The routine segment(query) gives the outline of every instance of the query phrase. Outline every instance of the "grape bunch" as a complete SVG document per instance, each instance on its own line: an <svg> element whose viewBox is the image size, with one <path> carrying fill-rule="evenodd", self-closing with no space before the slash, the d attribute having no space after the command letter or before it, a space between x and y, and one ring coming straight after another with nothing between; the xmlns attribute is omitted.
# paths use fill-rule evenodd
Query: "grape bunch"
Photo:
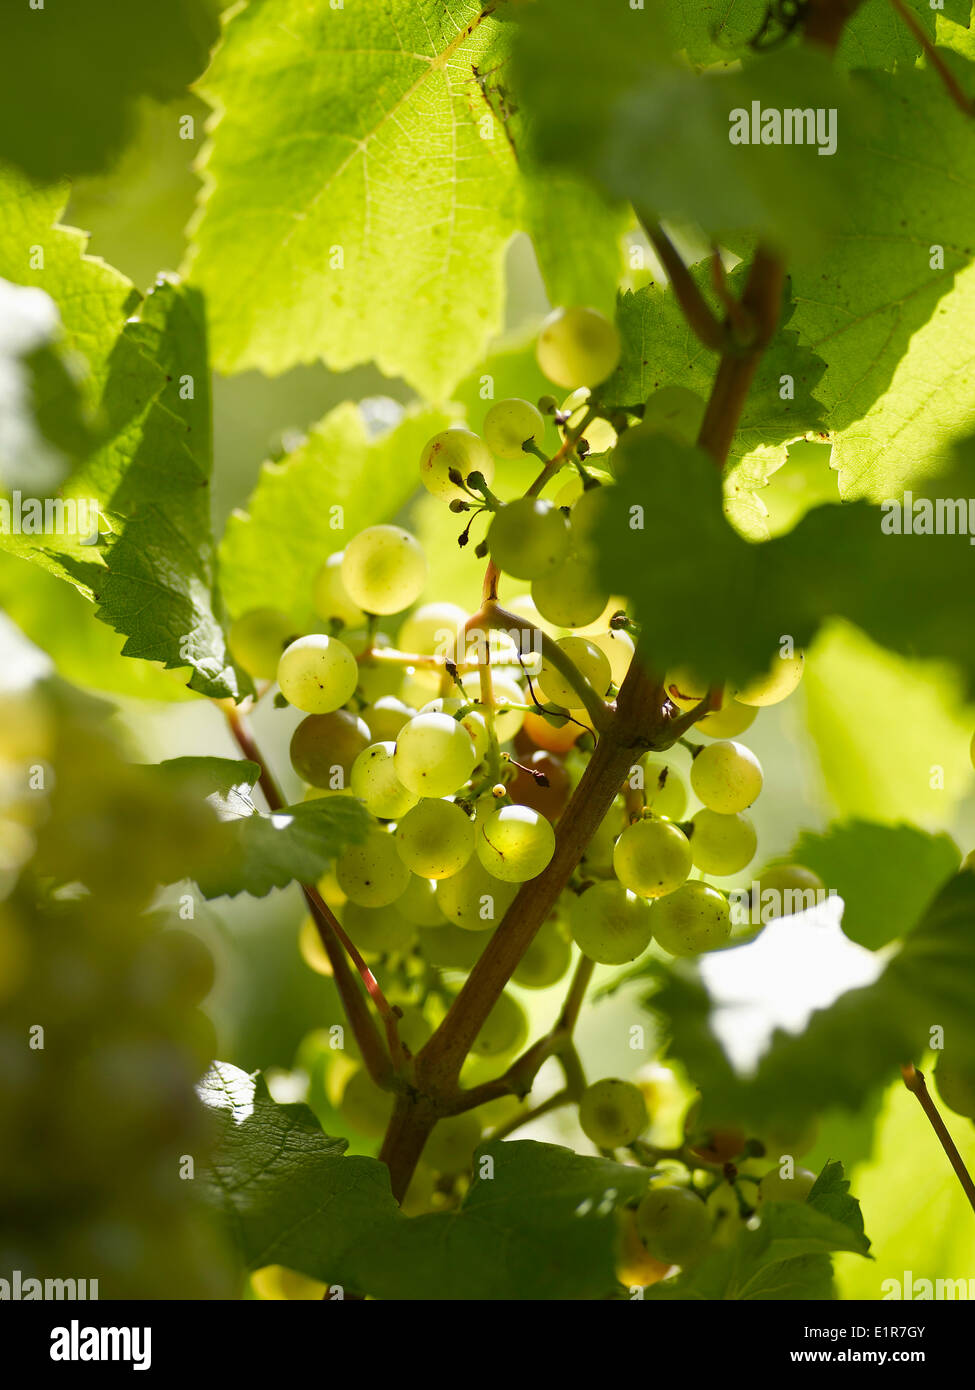
<svg viewBox="0 0 975 1390"><path fill-rule="evenodd" d="M762 708L785 699L801 681L803 656L790 650L763 677L738 688L713 687L685 669L668 672L659 699L674 716L701 706L691 739L665 754L634 752L634 763L607 815L575 865L553 866L560 819L582 776L633 661L640 634L623 601L602 586L596 550L607 498L619 484L612 469L616 442L629 421L601 413L597 389L619 363L620 341L612 323L592 309L557 309L542 327L536 351L543 373L568 396L498 400L488 406L479 433L456 425L428 440L419 459L419 482L457 518L457 540L486 561L485 600L475 613L428 593L425 551L413 533L396 524L369 525L323 562L309 594L321 623L317 631L297 631L288 615L263 608L242 614L230 628L235 660L258 680L277 681L282 699L304 715L291 738L291 761L309 796L355 797L372 816L366 838L346 848L320 887L350 939L371 965L405 1019L408 1052L421 1048L523 887L550 871L559 873L558 901L514 975L514 984L539 990L555 984L571 969L574 947L593 963L616 966L634 961L653 946L669 956L692 956L724 946L733 936L728 892L712 882L739 874L757 854L757 833L747 813L763 788L760 760L741 740ZM514 996L504 992L475 1042L466 1075L482 1077L489 1062L497 1070L525 1041L528 1019ZM381 1134L392 1102L358 1068L347 1075L343 1109L361 1133ZM302 947L310 964L327 971L310 921L302 930ZM471 1152L481 1125L467 1117L461 1147ZM783 885L810 873L801 866L778 866ZM611 1147L627 1143L633 1111ZM499 476L509 480L505 498L493 491Z"/></svg>

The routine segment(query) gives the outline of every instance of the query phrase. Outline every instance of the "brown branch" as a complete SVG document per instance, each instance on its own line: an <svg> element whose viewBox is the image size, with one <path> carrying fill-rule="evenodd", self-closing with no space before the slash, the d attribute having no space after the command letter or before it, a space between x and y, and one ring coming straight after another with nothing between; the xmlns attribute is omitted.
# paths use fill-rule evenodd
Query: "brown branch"
<svg viewBox="0 0 975 1390"><path fill-rule="evenodd" d="M931 42L914 13L900 0L891 0L892 6L908 27L922 48L925 56L943 83L951 99L965 115L970 117L975 115L975 104L966 95L936 48Z"/></svg>
<svg viewBox="0 0 975 1390"><path fill-rule="evenodd" d="M665 271L676 299L689 325L702 344L713 351L722 352L727 342L726 327L718 320L677 250L659 224L637 209L637 216Z"/></svg>
<svg viewBox="0 0 975 1390"><path fill-rule="evenodd" d="M808 0L808 7L804 25L805 39L812 44L825 48L830 53L835 52L845 26L863 0Z"/></svg>
<svg viewBox="0 0 975 1390"><path fill-rule="evenodd" d="M975 1211L975 1183L954 1143L933 1099L927 1089L923 1074L909 1062L901 1068L905 1086L916 1096L942 1146L971 1206Z"/></svg>

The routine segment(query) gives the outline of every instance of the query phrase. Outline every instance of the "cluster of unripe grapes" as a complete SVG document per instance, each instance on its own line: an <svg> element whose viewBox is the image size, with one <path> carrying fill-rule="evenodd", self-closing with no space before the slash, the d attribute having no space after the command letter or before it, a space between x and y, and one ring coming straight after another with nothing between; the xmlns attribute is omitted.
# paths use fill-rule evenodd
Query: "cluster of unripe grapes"
<svg viewBox="0 0 975 1390"><path fill-rule="evenodd" d="M564 401L504 399L487 408L481 435L457 426L436 434L421 451L419 480L461 518L461 544L473 538L505 592L473 615L449 601L422 602L428 570L424 550L412 533L395 524L370 525L323 563L312 593L322 630L298 635L288 616L265 608L246 613L231 626L230 643L235 660L258 680L277 681L283 699L305 715L291 741L291 761L311 796L344 795L359 799L374 818L367 836L344 850L324 888L352 942L399 988L411 1052L429 1036L448 979L471 968L522 885L544 873L554 857L558 821L595 745L601 710L608 713L634 657L636 626L600 581L594 541L607 494L615 485L611 454L623 422L598 415L593 390L615 369L621 349L615 327L593 309L567 309L552 314L538 338L538 361L551 382L571 392ZM672 956L689 956L726 944L732 929L728 898L703 877L728 877L747 867L756 852L756 833L746 813L762 789L762 770L753 752L739 740L762 707L786 698L800 681L803 657L777 657L768 675L724 696L694 727L705 738L689 747L689 780L671 756L640 757L514 977L515 984L544 989L564 977L572 961L572 943L594 962L617 965L635 960L654 942ZM475 1057L499 1059L524 1044L528 1021L514 997L503 994L474 1045ZM671 671L664 684L675 711L690 709L710 694L691 672ZM496 459L524 461L523 495L504 502L492 492ZM779 866L777 887L808 887L815 877L800 866ZM367 1077L355 1085L384 1111L388 1096L368 1091ZM688 782L701 807L687 818Z"/></svg>

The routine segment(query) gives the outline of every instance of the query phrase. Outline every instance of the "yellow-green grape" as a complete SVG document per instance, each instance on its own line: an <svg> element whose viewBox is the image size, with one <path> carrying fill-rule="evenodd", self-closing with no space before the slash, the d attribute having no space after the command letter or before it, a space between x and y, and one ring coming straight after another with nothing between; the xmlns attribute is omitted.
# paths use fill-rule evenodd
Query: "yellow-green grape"
<svg viewBox="0 0 975 1390"><path fill-rule="evenodd" d="M614 1149L632 1144L646 1128L648 1117L645 1101L641 1090L632 1083L616 1078L605 1078L588 1086L581 1097L579 1105L579 1123L586 1135L599 1149Z"/></svg>
<svg viewBox="0 0 975 1390"><path fill-rule="evenodd" d="M579 439L587 444L591 454L596 455L604 453L615 447L617 440L617 433L611 424L606 420L598 416L589 421ZM581 425L587 411L591 391L585 386L574 391L562 402L561 412L568 415L567 426L569 431L574 433Z"/></svg>
<svg viewBox="0 0 975 1390"><path fill-rule="evenodd" d="M439 694L443 673L440 669L423 666L407 668L403 676L398 693L403 702L419 710Z"/></svg>
<svg viewBox="0 0 975 1390"><path fill-rule="evenodd" d="M703 953L724 944L729 939L731 928L730 913L727 902L723 895L699 881L688 881L671 893L655 902L651 910L653 937L664 950L675 956L689 956Z"/></svg>
<svg viewBox="0 0 975 1390"><path fill-rule="evenodd" d="M433 1030L430 1022L419 1005L406 1003L398 1005L399 1015L397 1022L397 1031L401 1040L406 1046L411 1054L415 1056L429 1039Z"/></svg>
<svg viewBox="0 0 975 1390"><path fill-rule="evenodd" d="M556 567L532 582L532 597L540 613L550 622L564 628L582 628L596 621L604 611L609 599L608 593L598 584L590 557L572 554Z"/></svg>
<svg viewBox="0 0 975 1390"><path fill-rule="evenodd" d="M716 1247L723 1248L729 1246L736 1238L744 1225L737 1193L730 1183L723 1182L710 1193L705 1204L713 1225L712 1240Z"/></svg>
<svg viewBox="0 0 975 1390"><path fill-rule="evenodd" d="M476 761L481 762L486 754L489 746L489 735L484 716L476 710L467 708L471 702L452 697L438 697L424 704L419 712L423 714L432 713L442 713L455 718L462 709L467 709L459 721L467 731L474 745Z"/></svg>
<svg viewBox="0 0 975 1390"><path fill-rule="evenodd" d="M535 627L554 639L558 636L558 628L547 621L538 610L530 593L523 593L506 600L505 606L508 611L523 619L525 629Z"/></svg>
<svg viewBox="0 0 975 1390"><path fill-rule="evenodd" d="M326 714L310 714L295 728L290 745L290 757L294 770L302 780L312 786L337 791L348 787L353 764L370 742L370 730L362 719L345 709Z"/></svg>
<svg viewBox="0 0 975 1390"><path fill-rule="evenodd" d="M650 760L643 765L644 789L647 807L656 816L664 817L670 820L679 820L684 814L687 804L687 792L683 781L675 770L662 763Z"/></svg>
<svg viewBox="0 0 975 1390"><path fill-rule="evenodd" d="M482 1128L480 1120L472 1110L439 1121L430 1135L423 1151L423 1162L439 1173L446 1174L462 1173L470 1170L474 1152L481 1139Z"/></svg>
<svg viewBox="0 0 975 1390"><path fill-rule="evenodd" d="M341 577L350 598L367 613L385 615L401 612L417 600L426 582L427 566L422 546L408 531L393 525L383 524L367 528L351 540L345 550L341 567Z"/></svg>
<svg viewBox="0 0 975 1390"><path fill-rule="evenodd" d="M365 952L377 954L408 949L417 937L417 927L398 912L396 903L373 908L351 900L342 907L342 924L355 945Z"/></svg>
<svg viewBox="0 0 975 1390"><path fill-rule="evenodd" d="M504 1053L517 1050L528 1037L528 1020L522 1008L510 995L502 993L494 1005L472 1045L471 1052L479 1057L494 1057Z"/></svg>
<svg viewBox="0 0 975 1390"><path fill-rule="evenodd" d="M645 1247L651 1255L669 1265L685 1265L704 1252L711 1238L711 1219L704 1201L689 1188L661 1183L651 1187L639 1204L636 1216L638 1232Z"/></svg>
<svg viewBox="0 0 975 1390"><path fill-rule="evenodd" d="M735 699L742 705L763 707L776 704L787 698L798 686L802 678L805 657L800 651L790 656L775 656L767 674L754 679L735 692Z"/></svg>
<svg viewBox="0 0 975 1390"><path fill-rule="evenodd" d="M967 1058L962 1059L941 1053L936 1064L934 1074L940 1098L949 1109L960 1115L975 1119L975 1065Z"/></svg>
<svg viewBox="0 0 975 1390"><path fill-rule="evenodd" d="M277 682L286 700L298 709L310 714L325 714L339 709L352 697L358 681L358 667L354 656L347 646L336 638L317 633L294 640L282 653L277 668Z"/></svg>
<svg viewBox="0 0 975 1390"><path fill-rule="evenodd" d="M705 746L695 755L691 770L691 786L697 797L711 810L729 815L745 810L756 800L762 789L763 777L761 766L755 754L746 746L731 740L722 740Z"/></svg>
<svg viewBox="0 0 975 1390"><path fill-rule="evenodd" d="M418 714L402 728L396 743L395 768L403 784L420 796L441 797L453 794L467 782L477 762L474 743L464 725L445 713Z"/></svg>
<svg viewBox="0 0 975 1390"><path fill-rule="evenodd" d="M582 476L574 471L569 478L561 487L555 496L556 505L565 508L571 508L587 490ZM593 479L600 486L612 484L615 480L613 474L602 468L590 467L587 463L587 471L589 478Z"/></svg>
<svg viewBox="0 0 975 1390"><path fill-rule="evenodd" d="M662 433L680 442L694 443L698 435L706 406L705 400L687 388L679 386L666 386L652 393L645 404L642 428L647 431Z"/></svg>
<svg viewBox="0 0 975 1390"><path fill-rule="evenodd" d="M327 621L340 621L346 628L363 628L366 624L366 614L352 600L348 594L342 579L342 565L344 552L336 552L328 558L318 571L313 586L313 601L315 609L319 616Z"/></svg>
<svg viewBox="0 0 975 1390"><path fill-rule="evenodd" d="M395 902L394 906L407 920L421 927L438 927L444 925L444 918L438 902L436 881L413 874L404 892Z"/></svg>
<svg viewBox="0 0 975 1390"><path fill-rule="evenodd" d="M732 739L749 729L759 713L757 707L739 704L736 700L726 698L722 708L706 715L695 724L695 730L717 739Z"/></svg>
<svg viewBox="0 0 975 1390"><path fill-rule="evenodd" d="M563 512L551 502L537 498L525 497L502 506L496 511L487 534L487 542L492 559L502 572L521 579L536 579L553 571L568 554L570 541L569 523Z"/></svg>
<svg viewBox="0 0 975 1390"><path fill-rule="evenodd" d="M618 882L608 881L597 883L569 902L569 923L573 937L583 954L598 963L620 965L637 958L649 945L653 932L651 907L643 898L627 890Z"/></svg>
<svg viewBox="0 0 975 1390"><path fill-rule="evenodd" d="M362 655L366 642L366 634L355 634L349 633L347 643L355 656L360 659L358 693L365 702L373 703L384 697L398 696L403 678L403 667L398 663ZM392 645L385 633L375 633L371 645L373 649L386 650Z"/></svg>
<svg viewBox="0 0 975 1390"><path fill-rule="evenodd" d="M670 893L686 881L692 866L692 849L684 833L670 821L642 819L624 829L616 843L613 855L613 867L619 881L624 887L644 898L659 898Z"/></svg>
<svg viewBox="0 0 975 1390"><path fill-rule="evenodd" d="M398 646L402 652L436 656L443 660L457 662L460 638L469 614L463 609L452 602L440 601L422 605L409 614L403 621L398 634Z"/></svg>
<svg viewBox="0 0 975 1390"><path fill-rule="evenodd" d="M296 625L286 614L271 608L258 608L246 612L232 622L228 634L228 644L233 661L251 676L263 680L274 680L284 647L296 636Z"/></svg>
<svg viewBox="0 0 975 1390"><path fill-rule="evenodd" d="M262 1301L322 1301L328 1292L329 1286L279 1265L268 1265L251 1272L251 1286L257 1298Z"/></svg>
<svg viewBox="0 0 975 1390"><path fill-rule="evenodd" d="M758 903L752 906L760 907L760 920L766 922L784 916L790 916L816 905L825 889L823 881L818 874L802 865L793 864L789 865L775 865L763 870L760 877Z"/></svg>
<svg viewBox="0 0 975 1390"><path fill-rule="evenodd" d="M392 1115L394 1102L392 1094L377 1087L364 1068L358 1068L350 1077L344 1088L339 1106L342 1116L350 1126L362 1134L374 1138L382 1137Z"/></svg>
<svg viewBox="0 0 975 1390"><path fill-rule="evenodd" d="M369 907L383 907L393 903L405 890L409 881L410 871L399 855L394 838L386 830L375 828L370 830L362 843L347 846L338 860L335 871L339 886L352 902Z"/></svg>
<svg viewBox="0 0 975 1390"><path fill-rule="evenodd" d="M482 864L494 877L509 883L520 883L536 877L548 866L555 849L555 834L549 819L530 808L521 804L502 807L479 823L476 838L476 852Z"/></svg>
<svg viewBox="0 0 975 1390"><path fill-rule="evenodd" d="M524 953L512 977L514 983L524 988L545 989L556 983L565 976L571 963L572 954L571 945L555 919L548 919L540 928Z"/></svg>
<svg viewBox="0 0 975 1390"><path fill-rule="evenodd" d="M442 913L449 922L468 931L479 932L490 930L499 924L517 892L517 885L501 881L489 873L475 855L456 875L438 882L438 900Z"/></svg>
<svg viewBox="0 0 975 1390"><path fill-rule="evenodd" d="M525 705L526 700L525 693L517 681L509 674L492 672L493 697L495 702L494 721L496 737L502 743L512 740L524 721L525 709L516 707ZM472 669L461 676L461 686L469 695L472 702L479 702L481 691L480 672ZM480 706L477 712L484 718L484 707Z"/></svg>
<svg viewBox="0 0 975 1390"><path fill-rule="evenodd" d="M372 741L377 742L394 741L402 727L417 712L393 695L385 695L363 708L361 714L370 731Z"/></svg>
<svg viewBox="0 0 975 1390"><path fill-rule="evenodd" d="M607 493L607 486L599 486L586 489L572 507L570 515L570 528L572 549L578 553L582 553L595 544L595 530L606 505Z"/></svg>
<svg viewBox="0 0 975 1390"><path fill-rule="evenodd" d="M601 383L616 369L621 355L620 335L613 323L597 310L579 306L557 308L543 322L535 350L539 366L548 379L563 388L573 390L584 386L593 387Z"/></svg>
<svg viewBox="0 0 975 1390"><path fill-rule="evenodd" d="M586 637L570 636L559 640L556 644L588 683L595 694L601 697L607 693L612 680L609 657L595 643ZM538 682L545 699L570 710L584 708L582 699L560 670L543 656Z"/></svg>
<svg viewBox="0 0 975 1390"><path fill-rule="evenodd" d="M420 929L419 936L420 949L426 962L438 968L468 971L473 967L490 938L490 933L467 931L450 924Z"/></svg>
<svg viewBox="0 0 975 1390"><path fill-rule="evenodd" d="M760 1204L766 1202L805 1202L816 1180L816 1175L808 1170L796 1166L791 1177L784 1177L777 1166L770 1170L760 1181L758 1187L758 1200Z"/></svg>
<svg viewBox="0 0 975 1390"><path fill-rule="evenodd" d="M420 797L403 785L396 772L394 756L396 744L390 741L372 743L358 755L351 769L350 782L352 794L364 802L368 810L379 819L394 820L404 815L417 805Z"/></svg>
<svg viewBox="0 0 975 1390"><path fill-rule="evenodd" d="M666 674L665 687L669 699L681 709L690 709L699 704L708 694L708 683L685 668L676 668Z"/></svg>
<svg viewBox="0 0 975 1390"><path fill-rule="evenodd" d="M428 799L421 801L400 820L396 830L396 842L400 855L412 872L425 878L439 880L457 873L467 862L474 850L475 831L472 821L456 803L444 800Z"/></svg>
<svg viewBox="0 0 975 1390"><path fill-rule="evenodd" d="M467 498L469 494L461 487L450 480L449 473L455 469L465 481L471 473L479 472L488 486L493 482L495 467L493 457L482 439L466 429L454 427L437 434L430 439L423 450L420 463L421 481L429 493L446 501Z"/></svg>
<svg viewBox="0 0 975 1390"><path fill-rule="evenodd" d="M695 814L691 820L690 847L694 864L701 872L722 876L732 875L745 868L754 856L757 846L757 836L753 823L744 814L725 815L705 808Z"/></svg>
<svg viewBox="0 0 975 1390"><path fill-rule="evenodd" d="M523 443L530 441L538 446L544 435L545 421L536 407L528 401L518 398L509 398L497 402L488 410L483 423L484 439L490 450L501 459L516 459L524 456Z"/></svg>
<svg viewBox="0 0 975 1390"><path fill-rule="evenodd" d="M611 630L593 635L588 639L608 657L612 683L618 687L622 684L633 658L635 647L632 637L623 629L611 629Z"/></svg>

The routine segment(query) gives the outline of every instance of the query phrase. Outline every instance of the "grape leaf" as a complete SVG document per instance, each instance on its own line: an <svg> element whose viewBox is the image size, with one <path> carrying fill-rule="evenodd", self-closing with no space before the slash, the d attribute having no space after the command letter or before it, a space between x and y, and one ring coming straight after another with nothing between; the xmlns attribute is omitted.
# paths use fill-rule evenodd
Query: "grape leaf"
<svg viewBox="0 0 975 1390"><path fill-rule="evenodd" d="M801 689L806 727L816 749L819 770L827 796L838 814L890 822L914 820L926 825L950 823L959 803L970 794L971 770L969 747L975 718L967 712L954 673L938 665L908 661L876 646L856 629L837 621L825 626L809 654ZM904 729L911 729L910 739L903 738Z"/></svg>
<svg viewBox="0 0 975 1390"><path fill-rule="evenodd" d="M960 853L947 834L930 835L910 825L882 825L854 819L845 824L831 826L825 834L804 832L784 862L801 863L818 874L827 888L844 899L843 930L848 938L874 951L904 934L916 923L933 894L959 869Z"/></svg>
<svg viewBox="0 0 975 1390"><path fill-rule="evenodd" d="M705 1257L697 1266L649 1288L643 1297L655 1301L680 1300L764 1300L827 1299L833 1296L830 1253L848 1251L866 1256L869 1248L858 1203L848 1195L849 1183L844 1179L842 1164L830 1163L823 1168L805 1203L777 1203L764 1205L758 1229L743 1229L732 1246Z"/></svg>
<svg viewBox="0 0 975 1390"><path fill-rule="evenodd" d="M224 795L211 798L224 820L219 850L191 871L205 897L236 896L243 891L257 898L294 881L314 883L348 844L363 840L370 822L362 803L348 796L319 797L269 814L258 813L247 791L246 770L254 764L230 762L229 767L246 769L240 776L241 785L232 784Z"/></svg>
<svg viewBox="0 0 975 1390"><path fill-rule="evenodd" d="M532 169L522 180L522 225L532 241L548 297L553 304L582 303L599 309L611 317L616 291L623 271L622 238L632 221L632 213L626 205L609 203L586 181L557 169ZM523 387L515 394L532 400Z"/></svg>
<svg viewBox="0 0 975 1390"><path fill-rule="evenodd" d="M880 525L888 514L864 501L813 508L791 532L757 545L741 539L721 513L721 481L711 459L702 452L640 426L627 432L615 454L619 485L611 490L598 525L601 573L611 592L631 595L648 647L660 669L686 664L706 678L739 682L767 669L785 634L806 648L825 619L840 616L862 628L873 640L908 656L945 658L957 664L969 691L975 689L975 648L944 594L972 594L971 548L966 534L885 534ZM937 498L975 496L975 449L967 445L952 472L937 480Z"/></svg>
<svg viewBox="0 0 975 1390"><path fill-rule="evenodd" d="M961 872L942 888L901 943L873 984L844 993L828 1008L814 1012L801 1035L777 1031L753 1073L742 1075L732 1067L712 1027L710 1001L694 967L659 968L664 984L646 1002L667 1020L673 1054L681 1059L694 1081L708 1097L709 1111L761 1129L771 1123L792 1126L834 1106L856 1109L877 1085L895 1075L898 1065L920 1057L928 1047L931 1026L937 1024L957 1038L974 1040L970 1000L975 986L975 873ZM747 945L730 949L748 951Z"/></svg>
<svg viewBox="0 0 975 1390"><path fill-rule="evenodd" d="M838 66L852 68L878 67L890 69L912 65L921 54L921 46L909 27L888 0L864 0L845 24L836 55ZM934 42L941 25L945 19L968 27L971 13L971 0L940 0L940 6L931 5L930 0L906 0L907 6L913 13L930 41Z"/></svg>
<svg viewBox="0 0 975 1390"><path fill-rule="evenodd" d="M14 163L33 178L49 181L107 168L129 138L136 100L144 94L163 101L179 94L205 66L210 48L219 31L217 0L170 0L163 15L149 7L116 5L113 0L86 0L85 5L9 6L4 17L3 79L0 83L0 159Z"/></svg>
<svg viewBox="0 0 975 1390"><path fill-rule="evenodd" d="M787 300L777 334L762 358L730 450L725 482L726 510L740 531L750 536L765 537L765 510L755 490L766 484L769 475L786 460L786 443L822 426L822 407L813 394L827 364L799 343L797 335L787 327L793 307ZM610 409L643 405L652 392L670 386L681 386L707 399L713 382L717 359L691 332L670 287L651 283L635 292L625 292L618 298L616 319L624 348L619 368L597 393L601 403ZM692 266L691 273L705 297L718 312L706 265ZM748 268L739 265L728 277L732 293L739 297Z"/></svg>
<svg viewBox="0 0 975 1390"><path fill-rule="evenodd" d="M264 604L283 610L302 624L312 620L312 592L314 577L329 553L339 550L362 528L389 519L419 486L419 456L428 438L451 423L449 414L427 408L408 411L397 426L371 439L360 409L348 402L335 408L313 428L304 443L279 461L265 463L245 513L235 512L228 522L220 552L223 588L229 608L236 614Z"/></svg>
<svg viewBox="0 0 975 1390"><path fill-rule="evenodd" d="M152 766L156 774L164 778L171 779L205 798L215 798L217 804L234 790L243 787L251 787L257 783L260 773L260 765L249 760L203 756L185 756L165 760Z"/></svg>
<svg viewBox="0 0 975 1390"><path fill-rule="evenodd" d="M769 10L767 0L672 0L667 9L668 26L674 48L685 53L691 62L703 65L733 61L746 54L750 41L758 36Z"/></svg>

